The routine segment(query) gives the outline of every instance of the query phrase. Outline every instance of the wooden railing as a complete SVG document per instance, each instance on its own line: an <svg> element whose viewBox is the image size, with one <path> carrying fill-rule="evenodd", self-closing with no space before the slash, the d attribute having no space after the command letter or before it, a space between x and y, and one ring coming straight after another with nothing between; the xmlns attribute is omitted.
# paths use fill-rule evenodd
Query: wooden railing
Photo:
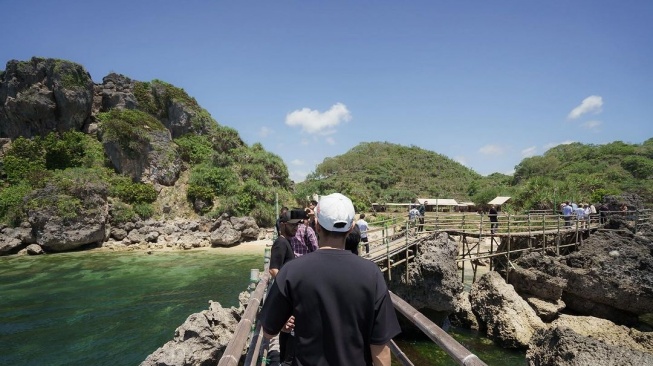
<svg viewBox="0 0 653 366"><path fill-rule="evenodd" d="M370 253L359 250L362 255L380 264L381 269L389 275L391 268L408 262L414 258L417 252L415 247L418 239L435 231L444 231L458 234L495 237L544 235L595 230L601 229L602 221L600 215L592 216L586 221L572 220L572 226L567 228L563 216L544 214L516 215L504 215L499 217L499 228L494 234L490 230L490 223L486 216L474 214L444 214L432 215L426 214L423 231L418 231L416 222L395 219L383 222L383 226L376 226L368 231L368 235L377 237L369 241ZM227 346L218 364L220 366L237 366L245 350L248 350L244 365L251 366L265 363L261 358L265 358L265 350L261 349L263 337L260 322L256 320L268 286L267 262L269 258L269 251L265 248L266 269L251 295L247 307L232 339ZM399 297L391 293L394 308L420 329L445 351L458 365L473 366L481 366L486 364L427 318ZM651 222L651 209L625 212L611 212L610 215L621 215L634 224L636 232L644 222ZM409 358L391 341L391 351L402 365L412 365ZM490 253L488 255L475 257L476 259L489 257L493 255L506 255L506 253ZM471 260L463 255L458 261ZM249 338L250 345L245 347Z"/></svg>

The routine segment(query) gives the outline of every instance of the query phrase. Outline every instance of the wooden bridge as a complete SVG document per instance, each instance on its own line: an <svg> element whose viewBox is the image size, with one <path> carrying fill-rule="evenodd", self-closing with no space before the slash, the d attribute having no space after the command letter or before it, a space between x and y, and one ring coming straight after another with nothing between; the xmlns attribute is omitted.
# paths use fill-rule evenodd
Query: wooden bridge
<svg viewBox="0 0 653 366"><path fill-rule="evenodd" d="M464 284L466 280L465 273L467 265L472 272L471 282L475 281L478 267L486 259L490 270L495 269L500 262L507 277L513 259L525 251L552 251L558 254L579 246L592 233L604 229L604 222L612 215L621 215L634 225L635 231L645 222L651 222L651 210L608 213L607 217L596 215L584 220L565 220L563 216L543 213L524 215L500 215L497 227L493 230L487 216L475 214L461 214L427 213L423 225L400 216L372 223L372 227L368 232L370 251L362 256L378 264L380 268L390 280L393 268L403 265L408 276L408 263L418 255L418 246L422 240L435 234L444 232L457 239L459 246L457 261ZM265 365L266 351L261 345L263 340L261 325L256 319L265 296L269 280L267 268L270 253L266 249L266 271L262 276L252 275L252 287L256 285L243 316L232 339L226 348L218 364L222 366L242 364L248 366ZM482 361L453 338L402 299L391 292L391 297L395 308L439 346L459 365L487 365ZM414 365L392 340L390 349L401 365ZM358 252L364 252L362 245Z"/></svg>

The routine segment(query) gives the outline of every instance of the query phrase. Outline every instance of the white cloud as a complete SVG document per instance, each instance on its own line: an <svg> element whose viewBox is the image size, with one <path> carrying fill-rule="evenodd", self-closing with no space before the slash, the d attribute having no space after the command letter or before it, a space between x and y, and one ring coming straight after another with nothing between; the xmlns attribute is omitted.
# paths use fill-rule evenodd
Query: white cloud
<svg viewBox="0 0 653 366"><path fill-rule="evenodd" d="M567 117L569 119L575 119L586 113L594 113L596 114L602 112L603 101L601 96L592 95L584 99L580 105L576 107L571 111Z"/></svg>
<svg viewBox="0 0 653 366"><path fill-rule="evenodd" d="M302 160L296 159L291 161L291 164L296 166L300 166L304 165L304 161Z"/></svg>
<svg viewBox="0 0 653 366"><path fill-rule="evenodd" d="M602 124L602 122L597 120L590 120L592 121L588 121L582 124L582 127L597 132L599 131L599 128Z"/></svg>
<svg viewBox="0 0 653 366"><path fill-rule="evenodd" d="M335 145L336 143L335 139L332 137L328 137L324 140L330 145Z"/></svg>
<svg viewBox="0 0 653 366"><path fill-rule="evenodd" d="M577 141L569 140L565 140L567 141L559 142L555 142L544 145L544 149L547 150L559 145L565 145L570 144L575 142Z"/></svg>
<svg viewBox="0 0 653 366"><path fill-rule="evenodd" d="M537 150L536 146L532 146L522 150L521 153L522 157L530 157L536 154L536 150Z"/></svg>
<svg viewBox="0 0 653 366"><path fill-rule="evenodd" d="M258 134L260 138L261 137L264 138L270 135L273 131L266 127L261 127Z"/></svg>
<svg viewBox="0 0 653 366"><path fill-rule="evenodd" d="M305 108L291 112L286 117L285 123L289 126L300 126L303 132L306 132L312 134L318 133L323 135L332 133L335 131L335 127L344 122L347 122L351 120L351 114L345 105L341 103L337 103L328 110L324 112L322 112Z"/></svg>
<svg viewBox="0 0 653 366"><path fill-rule="evenodd" d="M486 155L499 155L503 154L504 150L501 146L497 145L493 145L489 144L491 145L486 145L480 148L479 152Z"/></svg>
<svg viewBox="0 0 653 366"><path fill-rule="evenodd" d="M290 171L289 172L289 176L292 181L297 182L301 182L305 180L307 175L308 175L308 172L300 170L292 170Z"/></svg>
<svg viewBox="0 0 653 366"><path fill-rule="evenodd" d="M454 160L461 164L465 166L467 166L467 158L463 156L458 156L454 157Z"/></svg>

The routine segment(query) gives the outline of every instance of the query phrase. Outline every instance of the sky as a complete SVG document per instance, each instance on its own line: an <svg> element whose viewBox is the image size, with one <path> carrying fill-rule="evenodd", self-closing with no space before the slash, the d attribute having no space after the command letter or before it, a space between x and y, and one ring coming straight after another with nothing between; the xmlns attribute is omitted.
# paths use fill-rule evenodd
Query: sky
<svg viewBox="0 0 653 366"><path fill-rule="evenodd" d="M341 155L363 142L385 142L418 147L442 154L485 176L495 172L510 174L523 158L540 155L553 146L569 143L602 144L617 141L639 144L653 136L653 0L608 1L600 0L504 1L357 1L290 1L152 0L72 1L0 0L1 20L0 71L10 59L27 60L34 56L66 59L83 65L97 84L112 71L140 81L162 80L184 89L221 124L236 129L248 146L258 142L285 161L292 180L302 182L325 158Z"/></svg>

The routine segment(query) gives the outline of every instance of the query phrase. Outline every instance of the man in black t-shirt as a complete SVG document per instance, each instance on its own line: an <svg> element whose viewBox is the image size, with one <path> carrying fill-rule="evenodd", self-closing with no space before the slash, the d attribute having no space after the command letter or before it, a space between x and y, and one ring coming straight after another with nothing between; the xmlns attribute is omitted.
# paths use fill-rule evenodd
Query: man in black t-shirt
<svg viewBox="0 0 653 366"><path fill-rule="evenodd" d="M347 233L351 230L355 214L351 200L337 192L321 198L316 208L317 227L320 249L286 263L278 273L275 282L271 287L262 310L262 323L266 338L273 337L285 326L289 317L294 316L294 331L296 340L294 365L390 365L389 341L401 331L383 275L376 264L344 250Z"/></svg>
<svg viewBox="0 0 653 366"><path fill-rule="evenodd" d="M295 210L289 212L287 211L280 216L279 221L279 235L273 244L271 250L271 254L269 267L269 271L272 278L276 278L276 275L283 266L286 263L294 258L294 253L290 241L297 231L298 225L302 218L291 218L291 216Z"/></svg>
<svg viewBox="0 0 653 366"><path fill-rule="evenodd" d="M280 216L278 221L279 231L279 235L273 244L271 250L270 262L268 271L273 279L276 277L282 267L287 263L295 258L295 256L290 242L290 238L294 237L304 214L303 210L293 210L289 211L286 209ZM289 339L289 333L283 333L271 340L270 341L269 357L271 366L278 366L286 357L287 346Z"/></svg>

